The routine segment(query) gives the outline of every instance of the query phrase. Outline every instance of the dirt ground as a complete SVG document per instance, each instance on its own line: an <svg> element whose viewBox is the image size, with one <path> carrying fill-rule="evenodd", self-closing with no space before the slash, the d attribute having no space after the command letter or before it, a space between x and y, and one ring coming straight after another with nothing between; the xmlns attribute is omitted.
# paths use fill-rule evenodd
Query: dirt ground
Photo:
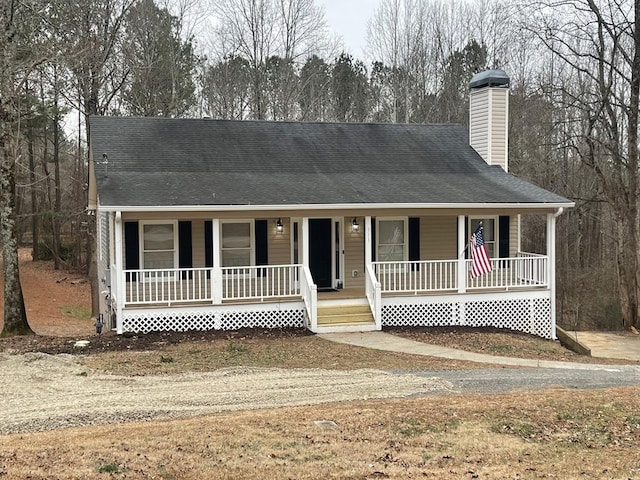
<svg viewBox="0 0 640 480"><path fill-rule="evenodd" d="M77 426L191 416L228 410L246 410L278 406L307 405L372 398L396 398L450 389L446 382L412 375L392 374L377 369L359 370L355 376L353 371L238 367L223 368L210 372L189 372L172 375L110 375L83 365L87 355L116 350L125 354L130 351L150 352L174 343L185 344L197 339L200 344L223 339L227 342L236 338L282 338L306 336L306 332L282 330L273 331L158 333L130 337L118 336L110 332L97 336L89 313L90 285L81 275L52 269L51 262L32 262L26 249L21 254L21 282L30 325L37 335L0 339L0 395L3 399L3 407L0 411L0 434L32 432ZM79 351L74 345L78 339L91 339L90 346Z"/></svg>
<svg viewBox="0 0 640 480"><path fill-rule="evenodd" d="M429 356L420 359L392 357L390 353L323 343L321 339L300 331L161 333L126 338L108 333L97 337L89 314L89 284L78 274L53 270L49 262L32 262L23 251L22 282L30 324L38 335L0 340L0 477L9 479L126 478L200 479L342 478L346 479L411 478L635 478L640 471L637 454L640 436L638 387L592 391L558 388L501 395L460 395L445 378L416 375L404 369L395 373L383 370L402 361L427 370L462 368ZM568 353L556 343L517 334L455 330L414 330L395 333L449 346L472 343L480 351L525 351L527 355L567 360ZM90 348L80 351L73 345L78 339L91 339ZM125 373L108 372L104 367L119 362ZM214 359L221 356L236 363L228 364ZM145 361L152 367L142 372L139 367ZM294 367L284 352L297 358ZM193 368L197 359L203 369Z"/></svg>
<svg viewBox="0 0 640 480"><path fill-rule="evenodd" d="M55 270L51 261L31 261L31 249L24 248L19 251L21 283L29 325L37 335L0 339L0 351L9 351L13 353L40 352L50 354L80 353L74 346L77 340L91 340L90 345L81 351L84 355L108 351L157 349L159 345L190 341L195 339L199 341L226 338L253 336L285 336L302 334L294 331L221 332L152 333L129 338L106 332L98 336L95 331L95 319L91 317L90 285L87 278L81 274L67 270ZM0 274L0 330L3 324L3 279Z"/></svg>
<svg viewBox="0 0 640 480"><path fill-rule="evenodd" d="M32 262L31 257L31 250L24 248L19 251L20 261L20 272L21 282L29 324L36 334L43 336L70 337L91 335L94 331L93 322L89 317L91 307L90 298L90 284L83 275L65 270L54 270L52 262L46 261ZM0 288L0 328L3 324L3 307L4 299L3 288ZM0 287L3 287L3 279L0 274Z"/></svg>

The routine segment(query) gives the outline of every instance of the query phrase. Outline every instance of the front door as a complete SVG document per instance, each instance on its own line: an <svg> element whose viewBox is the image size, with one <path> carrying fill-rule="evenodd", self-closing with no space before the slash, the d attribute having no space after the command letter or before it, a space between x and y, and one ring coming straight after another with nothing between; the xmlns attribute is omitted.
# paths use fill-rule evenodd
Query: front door
<svg viewBox="0 0 640 480"><path fill-rule="evenodd" d="M332 280L332 219L309 219L309 267L315 284L320 288L329 288L333 287Z"/></svg>

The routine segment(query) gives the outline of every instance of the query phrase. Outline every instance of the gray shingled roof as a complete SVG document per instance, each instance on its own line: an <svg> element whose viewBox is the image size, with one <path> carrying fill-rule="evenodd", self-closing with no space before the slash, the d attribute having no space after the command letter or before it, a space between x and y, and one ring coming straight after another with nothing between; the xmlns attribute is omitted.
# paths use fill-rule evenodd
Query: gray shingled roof
<svg viewBox="0 0 640 480"><path fill-rule="evenodd" d="M107 153L109 163L106 177L104 166L96 165L96 179L100 204L106 206L273 205L400 203L437 204L504 203L515 204L571 204L567 199L518 179L494 166L488 166L469 145L467 131L458 125L312 123L118 117L91 117L91 142L94 159L99 160Z"/></svg>

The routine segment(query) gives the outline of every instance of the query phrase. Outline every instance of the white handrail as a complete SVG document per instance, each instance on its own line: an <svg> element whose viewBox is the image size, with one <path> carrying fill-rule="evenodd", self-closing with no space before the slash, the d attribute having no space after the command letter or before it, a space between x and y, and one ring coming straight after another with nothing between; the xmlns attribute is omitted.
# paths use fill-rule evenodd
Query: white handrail
<svg viewBox="0 0 640 480"><path fill-rule="evenodd" d="M382 293L381 285L376 276L372 265L367 264L365 269L366 273L365 294L372 312L377 329L381 329L381 315Z"/></svg>
<svg viewBox="0 0 640 480"><path fill-rule="evenodd" d="M308 319L308 323L307 327L313 332L317 332L317 286L314 282L310 271L308 267L300 264L300 292L303 299Z"/></svg>

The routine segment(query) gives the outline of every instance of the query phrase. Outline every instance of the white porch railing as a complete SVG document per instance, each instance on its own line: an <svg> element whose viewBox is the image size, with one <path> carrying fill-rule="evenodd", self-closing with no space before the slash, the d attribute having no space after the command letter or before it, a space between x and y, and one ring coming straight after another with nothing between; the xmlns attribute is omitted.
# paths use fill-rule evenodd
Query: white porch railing
<svg viewBox="0 0 640 480"><path fill-rule="evenodd" d="M374 271L371 265L367 265L365 269L366 273L365 294L374 318L375 323L377 328L381 328L382 293L381 284L377 279Z"/></svg>
<svg viewBox="0 0 640 480"><path fill-rule="evenodd" d="M380 283L383 292L411 293L452 290L457 289L457 260L444 260L442 261L420 261L398 262L373 262L374 271Z"/></svg>
<svg viewBox="0 0 640 480"><path fill-rule="evenodd" d="M528 254L524 254L515 258L501 258L491 259L493 269L491 272L475 278L468 278L467 289L503 289L524 288L534 286L548 286L548 257L540 255ZM471 270L471 260L467 260L467 271Z"/></svg>
<svg viewBox="0 0 640 480"><path fill-rule="evenodd" d="M317 332L317 286L314 282L310 271L308 267L302 265L300 268L300 289L308 319L309 324L306 326L313 332Z"/></svg>
<svg viewBox="0 0 640 480"><path fill-rule="evenodd" d="M309 269L300 265L243 266L242 267L127 270L112 280L112 296L117 308L139 305L194 303L211 303L218 304L224 301L261 301L280 298L302 298L308 313L310 323L316 322L317 290ZM517 257L492 259L493 271L472 280L467 273L466 278L458 278L457 260L394 262L374 262L366 270L365 293L377 323L380 314L380 293L400 294L459 293L470 290L509 289L539 287L549 287L549 260L547 256L520 252ZM466 273L470 271L472 260L464 260Z"/></svg>
<svg viewBox="0 0 640 480"><path fill-rule="evenodd" d="M534 284L548 285L548 265L549 267L548 261L540 259L547 259L546 255L524 252L518 252L517 257L521 260L518 264L519 270L518 274L521 280L527 282Z"/></svg>
<svg viewBox="0 0 640 480"><path fill-rule="evenodd" d="M300 265L226 267L219 270L206 268L160 269L126 270L124 276L125 305L162 304L173 304L193 302L206 303L214 303L214 279L222 277L218 282L221 289L221 300L262 300L276 298L300 296L299 275Z"/></svg>
<svg viewBox="0 0 640 480"><path fill-rule="evenodd" d="M444 260L440 261L380 262L373 262L374 271L384 293L429 293L459 291L460 280L457 275L457 260ZM493 270L479 277L462 279L464 290L479 289L505 289L539 287L548 287L549 257L542 255L519 252L516 258L499 258L491 259ZM465 260L465 271L470 273L472 260Z"/></svg>
<svg viewBox="0 0 640 480"><path fill-rule="evenodd" d="M192 302L210 302L212 298L212 291L210 278L211 268L184 268L182 269L158 269L128 270L124 272L123 290L125 295L124 304L129 305L154 304L156 303L169 304Z"/></svg>
<svg viewBox="0 0 640 480"><path fill-rule="evenodd" d="M275 265L271 266L222 267L222 300L242 300L278 298L300 296L299 275L300 265Z"/></svg>

